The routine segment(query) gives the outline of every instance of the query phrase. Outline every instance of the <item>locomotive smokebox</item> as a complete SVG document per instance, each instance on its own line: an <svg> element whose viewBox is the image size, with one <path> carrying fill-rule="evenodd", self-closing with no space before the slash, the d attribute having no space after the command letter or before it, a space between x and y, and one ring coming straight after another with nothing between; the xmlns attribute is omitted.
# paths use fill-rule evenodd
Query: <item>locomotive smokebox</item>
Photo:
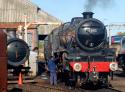
<svg viewBox="0 0 125 92"><path fill-rule="evenodd" d="M105 44L107 38L106 38L107 36L106 29L103 23L100 21L94 18L92 18L92 17L94 13L90 12L84 12L83 14L84 16L82 17L84 17L83 21L79 24L76 30L77 30L76 33L76 40L78 44L80 47L88 52L96 52L100 50Z"/></svg>
<svg viewBox="0 0 125 92"><path fill-rule="evenodd" d="M17 38L16 35L16 29L14 28L10 28L6 30L7 36L7 48L8 60L8 64L12 66L20 66L20 65L25 63L29 56L29 48L26 42L21 39Z"/></svg>
<svg viewBox="0 0 125 92"><path fill-rule="evenodd" d="M82 15L83 13L83 18L86 19L93 18L93 14L95 13L92 12L83 12Z"/></svg>

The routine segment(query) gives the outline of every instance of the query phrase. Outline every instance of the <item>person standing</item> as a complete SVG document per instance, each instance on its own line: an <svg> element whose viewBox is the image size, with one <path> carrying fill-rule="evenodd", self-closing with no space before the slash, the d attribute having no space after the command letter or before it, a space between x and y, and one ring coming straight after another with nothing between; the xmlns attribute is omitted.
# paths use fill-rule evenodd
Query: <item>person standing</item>
<svg viewBox="0 0 125 92"><path fill-rule="evenodd" d="M57 77L56 70L56 66L55 62L56 60L52 55L48 61L48 69L50 73L50 84L53 85L57 85Z"/></svg>

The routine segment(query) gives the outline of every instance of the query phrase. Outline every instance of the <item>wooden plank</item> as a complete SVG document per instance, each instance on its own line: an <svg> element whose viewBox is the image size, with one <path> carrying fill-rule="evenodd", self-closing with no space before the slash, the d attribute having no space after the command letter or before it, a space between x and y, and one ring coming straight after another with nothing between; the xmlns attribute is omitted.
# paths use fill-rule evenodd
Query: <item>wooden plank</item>
<svg viewBox="0 0 125 92"><path fill-rule="evenodd" d="M8 81L8 84L13 84L18 83L18 80L14 80L12 81ZM23 80L23 83L27 83L36 82L34 80Z"/></svg>
<svg viewBox="0 0 125 92"><path fill-rule="evenodd" d="M0 92L7 92L7 51L6 53L7 49L6 46L7 48L7 37L5 33L1 30L0 31L0 43L1 41L0 46Z"/></svg>

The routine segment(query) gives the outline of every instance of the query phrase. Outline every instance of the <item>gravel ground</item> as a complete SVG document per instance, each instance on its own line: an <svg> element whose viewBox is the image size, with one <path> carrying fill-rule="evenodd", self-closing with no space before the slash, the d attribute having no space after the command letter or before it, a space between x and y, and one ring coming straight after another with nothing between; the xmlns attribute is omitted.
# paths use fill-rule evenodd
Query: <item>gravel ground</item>
<svg viewBox="0 0 125 92"><path fill-rule="evenodd" d="M36 83L31 84L27 83L29 84L23 84L22 87L18 87L18 85L16 84L9 84L8 87L8 92L125 92L125 73L120 72L116 72L114 75L114 79L112 80L110 80L110 82L112 86L111 88L94 88L90 87L90 84L88 88L82 88L84 89L79 88L71 89L70 88L65 86L63 83L59 83L57 86L53 86L49 85L49 81L48 80L44 80L40 77L42 76L40 76L35 79Z"/></svg>

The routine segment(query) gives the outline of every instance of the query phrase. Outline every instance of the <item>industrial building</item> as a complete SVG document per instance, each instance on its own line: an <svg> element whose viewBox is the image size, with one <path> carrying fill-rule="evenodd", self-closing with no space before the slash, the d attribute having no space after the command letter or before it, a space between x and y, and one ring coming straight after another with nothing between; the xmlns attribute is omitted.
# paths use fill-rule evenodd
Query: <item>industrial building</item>
<svg viewBox="0 0 125 92"><path fill-rule="evenodd" d="M0 15L1 13L0 20L0 29L7 31L8 30L12 30L16 31L16 33L17 37L26 41L30 49L30 53L29 62L31 63L26 63L25 66L29 66L31 67L32 75L34 76L36 75L38 71L37 62L36 63L38 54L33 54L32 50L39 45L38 35L42 35L49 34L52 30L53 29L61 24L61 21L58 19L50 15L46 12L41 9L35 4L30 0L0 0ZM30 58L31 57L33 58Z"/></svg>
<svg viewBox="0 0 125 92"><path fill-rule="evenodd" d="M17 34L20 35L22 35L22 39L26 40L25 39L25 36L24 38L25 32L22 32L21 34L20 30L22 31L27 30L27 41L26 41L28 44L31 50L35 47L37 47L38 39L37 37L39 36L36 34L46 34L50 33L52 29L53 29L57 26L59 25L50 25L52 24L44 25L44 24L48 22L51 23L61 23L61 21L54 17L50 15L46 12L41 9L35 4L30 1L32 0L0 0L0 15L1 13L0 20L0 29L6 29L4 30L11 28L15 28L17 30ZM24 28L27 26L27 29Z"/></svg>

